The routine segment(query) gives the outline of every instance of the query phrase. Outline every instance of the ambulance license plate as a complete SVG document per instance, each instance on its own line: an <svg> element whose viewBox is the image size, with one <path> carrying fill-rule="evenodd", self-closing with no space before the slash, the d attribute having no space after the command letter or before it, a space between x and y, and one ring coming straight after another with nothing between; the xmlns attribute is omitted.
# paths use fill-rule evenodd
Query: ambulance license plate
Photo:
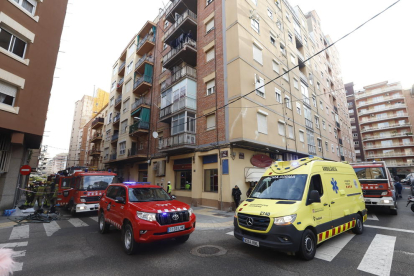
<svg viewBox="0 0 414 276"><path fill-rule="evenodd" d="M180 226L169 227L167 231L169 233L180 231L184 230L185 228L185 226L184 225L180 225Z"/></svg>
<svg viewBox="0 0 414 276"><path fill-rule="evenodd" d="M257 241L252 240L244 238L243 237L243 242L254 246L259 247L259 242Z"/></svg>

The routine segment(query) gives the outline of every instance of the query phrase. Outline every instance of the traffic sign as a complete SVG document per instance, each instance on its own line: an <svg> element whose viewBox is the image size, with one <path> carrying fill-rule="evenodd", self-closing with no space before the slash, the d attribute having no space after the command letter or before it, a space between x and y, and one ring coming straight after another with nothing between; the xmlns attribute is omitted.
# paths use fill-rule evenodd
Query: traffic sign
<svg viewBox="0 0 414 276"><path fill-rule="evenodd" d="M29 175L31 172L31 167L29 165L25 165L21 167L20 170L20 174L23 175Z"/></svg>

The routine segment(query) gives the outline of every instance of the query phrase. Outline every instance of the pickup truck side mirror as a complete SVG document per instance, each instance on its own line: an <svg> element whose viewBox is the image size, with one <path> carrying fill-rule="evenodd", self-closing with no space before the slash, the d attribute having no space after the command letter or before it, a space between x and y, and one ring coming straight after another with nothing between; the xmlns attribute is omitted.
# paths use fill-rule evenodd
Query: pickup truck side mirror
<svg viewBox="0 0 414 276"><path fill-rule="evenodd" d="M125 202L124 198L122 197L116 197L115 200L116 203L119 203L124 204Z"/></svg>
<svg viewBox="0 0 414 276"><path fill-rule="evenodd" d="M176 196L172 195L171 197L174 201L176 198Z"/></svg>
<svg viewBox="0 0 414 276"><path fill-rule="evenodd" d="M321 201L319 193L317 190L312 190L310 193L308 200L307 206L308 205L309 205L313 203L320 203Z"/></svg>

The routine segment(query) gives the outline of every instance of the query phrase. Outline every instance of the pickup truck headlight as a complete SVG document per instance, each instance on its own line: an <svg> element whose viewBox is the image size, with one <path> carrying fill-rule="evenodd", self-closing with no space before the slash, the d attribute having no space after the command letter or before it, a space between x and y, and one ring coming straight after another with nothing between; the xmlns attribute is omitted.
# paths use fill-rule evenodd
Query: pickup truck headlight
<svg viewBox="0 0 414 276"><path fill-rule="evenodd" d="M293 224L296 219L296 215L297 217L296 213L295 215L291 215L282 217L278 217L274 219L274 224L279 226L282 225L288 225Z"/></svg>
<svg viewBox="0 0 414 276"><path fill-rule="evenodd" d="M137 214L138 218L143 219L141 220L151 221L155 221L156 219L156 214L154 213L138 212L137 210Z"/></svg>
<svg viewBox="0 0 414 276"><path fill-rule="evenodd" d="M191 208L189 208L188 211L190 218L193 213L193 209Z"/></svg>

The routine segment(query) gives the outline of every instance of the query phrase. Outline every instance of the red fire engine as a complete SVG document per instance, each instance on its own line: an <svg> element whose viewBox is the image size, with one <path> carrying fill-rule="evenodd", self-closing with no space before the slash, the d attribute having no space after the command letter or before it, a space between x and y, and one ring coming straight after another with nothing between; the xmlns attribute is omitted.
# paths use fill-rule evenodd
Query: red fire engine
<svg viewBox="0 0 414 276"><path fill-rule="evenodd" d="M61 206L65 207L70 211L72 215L82 212L95 211L99 210L99 201L101 196L105 191L109 184L113 183L116 174L111 172L99 171L90 171L87 170L83 171L74 171L70 176L59 176L59 183L57 201L57 206Z"/></svg>

